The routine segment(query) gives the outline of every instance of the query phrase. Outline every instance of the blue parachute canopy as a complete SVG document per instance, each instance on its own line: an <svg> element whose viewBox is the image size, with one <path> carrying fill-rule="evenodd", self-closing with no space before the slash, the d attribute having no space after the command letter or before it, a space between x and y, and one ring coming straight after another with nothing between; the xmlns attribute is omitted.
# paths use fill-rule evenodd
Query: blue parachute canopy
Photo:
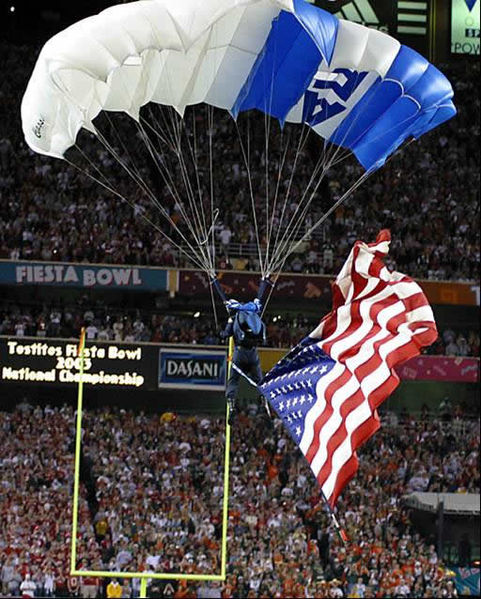
<svg viewBox="0 0 481 599"><path fill-rule="evenodd" d="M42 50L22 102L22 120L26 141L36 152L59 157L74 144L81 127L94 131L92 121L102 111L123 111L138 120L140 108L150 102L172 106L182 115L187 105L204 103L227 110L235 117L242 111L258 109L278 118L281 122L304 123L328 142L352 151L367 172L383 166L387 157L409 137L418 137L455 115L452 88L445 76L424 58L385 33L340 19L302 0L141 0L111 7L97 15L76 23L47 42Z"/></svg>

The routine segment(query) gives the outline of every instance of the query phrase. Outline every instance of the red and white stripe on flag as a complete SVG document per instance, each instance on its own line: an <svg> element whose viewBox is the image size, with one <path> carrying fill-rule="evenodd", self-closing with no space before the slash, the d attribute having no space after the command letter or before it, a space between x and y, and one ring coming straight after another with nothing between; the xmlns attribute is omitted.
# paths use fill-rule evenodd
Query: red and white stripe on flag
<svg viewBox="0 0 481 599"><path fill-rule="evenodd" d="M393 370L395 366L420 353L422 347L432 344L438 336L432 310L420 286L406 275L388 270L382 260L389 250L391 237L389 230L382 230L371 245L357 240L333 286L333 309L309 336L318 340L317 345L336 362L332 370L318 381L316 388L316 401L306 416L304 431L299 444L310 465L329 503L333 506L343 488L359 468L356 451L380 426L377 409L399 384L399 378Z"/></svg>

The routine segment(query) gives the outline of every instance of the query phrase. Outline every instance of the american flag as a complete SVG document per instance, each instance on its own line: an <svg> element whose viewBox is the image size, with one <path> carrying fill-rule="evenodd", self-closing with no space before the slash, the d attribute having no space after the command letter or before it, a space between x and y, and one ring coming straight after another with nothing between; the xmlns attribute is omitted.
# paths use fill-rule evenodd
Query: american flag
<svg viewBox="0 0 481 599"><path fill-rule="evenodd" d="M316 329L273 367L263 379L260 388L272 407L282 420L309 463L329 504L332 508L343 488L356 473L358 466L357 449L376 432L380 425L377 409L399 384L399 379L394 370L395 366L420 353L421 348L434 342L437 336L433 313L419 285L406 275L388 270L383 261L388 252L391 238L389 230L381 230L375 243L356 242L333 286L333 309L322 320Z"/></svg>

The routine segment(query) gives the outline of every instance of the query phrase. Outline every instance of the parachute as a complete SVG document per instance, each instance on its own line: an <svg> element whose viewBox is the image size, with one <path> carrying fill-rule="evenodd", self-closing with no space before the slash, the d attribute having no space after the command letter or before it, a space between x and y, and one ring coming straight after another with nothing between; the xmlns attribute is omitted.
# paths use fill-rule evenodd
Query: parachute
<svg viewBox="0 0 481 599"><path fill-rule="evenodd" d="M214 197L214 188L222 188L222 181L213 181L215 167L213 135L221 112L235 124L246 114L256 113L278 122L281 137L291 126L303 132L293 153L279 149L274 168L264 162L255 166L266 169L265 209L261 211L249 170L253 157L249 143L242 145L260 264L263 278L279 271L287 258L361 182L378 169L407 141L416 139L455 115L452 87L446 77L423 57L385 33L340 19L302 0L141 0L114 6L70 26L50 39L41 51L20 106L25 140L34 152L66 160L71 148L81 149L81 131L96 137L147 195L168 223L168 227L154 226L178 245L192 261L215 278L214 232L225 198ZM156 165L176 202L181 224L172 217L172 207L146 184L143 168L126 165L133 136L122 144L107 139L97 123L101 114L113 116L120 113L132 120L148 151L146 156ZM354 156L361 171L357 180L318 218L304 226L323 175L348 155ZM304 146L309 131L320 139L320 162L312 171L308 186L295 200L295 218L286 208ZM204 154L208 154L210 167L199 168L201 150L191 136L199 120L192 111L200 105L207 107L206 132L202 139ZM166 149L173 150L184 188L177 190ZM110 178L98 172L92 176L123 199L131 202L127 193L116 190ZM291 160L283 187L279 182L286 161ZM95 153L88 159L96 172L99 167ZM275 171L272 185L267 181L269 169ZM143 218L153 223L153 218L141 210ZM270 149L266 134L264 155ZM263 212L266 224L257 222ZM282 229L282 216L289 220ZM189 158L195 168L186 166Z"/></svg>

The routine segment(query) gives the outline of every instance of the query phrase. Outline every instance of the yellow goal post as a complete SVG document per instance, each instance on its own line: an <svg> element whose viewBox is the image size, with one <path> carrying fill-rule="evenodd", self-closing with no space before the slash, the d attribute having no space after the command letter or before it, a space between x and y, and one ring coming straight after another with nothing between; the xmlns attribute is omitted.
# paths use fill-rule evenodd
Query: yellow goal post
<svg viewBox="0 0 481 599"><path fill-rule="evenodd" d="M230 460L230 439L229 406L226 402L226 416L224 468L221 551L221 566L219 574L191 574L171 572L138 572L82 570L77 569L77 542L80 472L81 440L82 432L83 394L83 384L85 345L85 329L82 328L78 350L78 355L80 359L80 374L78 386L74 470L74 481L72 515L71 556L70 575L84 577L129 578L139 578L141 583L140 597L146 597L147 581L151 579L204 581L224 581L226 577L229 486ZM227 377L230 376L232 358L234 346L232 336L229 341L228 356Z"/></svg>

